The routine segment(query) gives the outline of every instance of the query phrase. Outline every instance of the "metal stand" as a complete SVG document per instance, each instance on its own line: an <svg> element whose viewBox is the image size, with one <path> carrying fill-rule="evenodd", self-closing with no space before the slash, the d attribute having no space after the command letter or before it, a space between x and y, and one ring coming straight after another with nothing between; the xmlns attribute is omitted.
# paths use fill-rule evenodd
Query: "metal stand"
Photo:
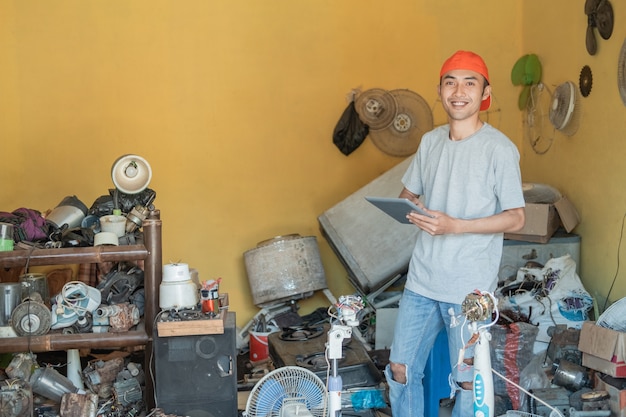
<svg viewBox="0 0 626 417"><path fill-rule="evenodd" d="M342 358L343 340L352 337L352 328L358 325L357 313L363 309L362 301L360 296L342 296L337 300L331 304L337 309L337 323L331 324L331 328L328 333L328 340L326 344L327 353L327 359L329 360L328 397L329 410L328 417L341 417L341 396L343 385L341 376L338 372L338 360ZM329 291L325 290L326 297L332 297Z"/></svg>

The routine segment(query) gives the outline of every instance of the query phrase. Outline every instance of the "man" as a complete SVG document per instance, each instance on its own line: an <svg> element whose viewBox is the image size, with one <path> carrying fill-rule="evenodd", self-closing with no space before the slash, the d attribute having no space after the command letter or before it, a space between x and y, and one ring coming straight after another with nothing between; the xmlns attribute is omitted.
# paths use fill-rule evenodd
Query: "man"
<svg viewBox="0 0 626 417"><path fill-rule="evenodd" d="M479 111L489 109L491 101L491 89L487 67L481 57L472 52L459 51L446 60L441 69L438 92L449 123L425 134L413 160L402 179L404 187L400 195L423 207L428 215L412 213L406 217L419 229L400 306L388 365L385 372L389 386L393 417L420 417L424 414L422 377L428 355L440 330L447 328L452 371L451 385L457 394L452 416L473 416L472 367L472 351L462 346L469 341L468 326L451 326L455 318L462 318L460 305L466 296L476 290L493 292L496 286L504 233L521 230L525 221L518 149L505 135L479 118Z"/></svg>

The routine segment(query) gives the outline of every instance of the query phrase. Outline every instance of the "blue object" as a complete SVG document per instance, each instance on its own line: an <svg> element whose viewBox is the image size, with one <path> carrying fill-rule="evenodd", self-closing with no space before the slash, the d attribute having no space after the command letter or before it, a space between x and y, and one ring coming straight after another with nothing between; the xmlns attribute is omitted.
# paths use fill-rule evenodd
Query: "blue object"
<svg viewBox="0 0 626 417"><path fill-rule="evenodd" d="M362 391L356 391L351 394L351 403L355 411L359 412L368 409L384 409L387 405L384 399L382 392L378 390L364 390Z"/></svg>
<svg viewBox="0 0 626 417"><path fill-rule="evenodd" d="M424 409L425 417L438 417L439 414L440 400L444 398L449 398L450 393L450 389L448 377L451 371L449 349L446 329L443 329L438 335L432 350L429 355L424 372L423 386L424 388Z"/></svg>

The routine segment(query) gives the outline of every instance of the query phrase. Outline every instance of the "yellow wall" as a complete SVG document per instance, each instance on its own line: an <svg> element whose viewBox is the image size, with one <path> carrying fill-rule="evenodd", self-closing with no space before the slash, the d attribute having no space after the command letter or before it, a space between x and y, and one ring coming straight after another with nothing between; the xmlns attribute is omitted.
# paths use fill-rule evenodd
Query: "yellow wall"
<svg viewBox="0 0 626 417"><path fill-rule="evenodd" d="M537 53L543 65L544 81L552 91L560 83L571 80L578 86L580 70L585 65L590 65L593 75L593 85L589 97L579 99L580 116L578 132L570 138L557 131L552 146L545 155L535 155L525 141L523 145L522 169L526 180L551 184L569 197L580 212L582 221L575 231L581 235L581 277L586 287L597 299L602 309L612 282L616 278L614 287L609 298L611 302L626 296L623 267L625 248L620 246L623 219L626 214L626 189L623 182L626 177L625 107L620 98L617 82L617 64L620 50L626 35L626 27L622 24L626 11L624 4L612 1L616 21L611 38L603 40L596 31L598 50L595 56L588 55L585 45L587 21L582 2L574 4L566 0L548 2L524 1L523 51Z"/></svg>
<svg viewBox="0 0 626 417"><path fill-rule="evenodd" d="M120 154L137 153L149 160L154 173L152 184L163 219L164 262L183 261L198 269L201 279L223 278L222 291L228 292L240 326L259 310L253 306L242 254L269 237L293 233L318 236L329 287L335 295L354 292L340 263L318 231L317 216L400 161L379 151L369 140L347 158L332 144L331 133L346 104L346 96L353 88L410 88L433 104L436 124L444 122L436 99L437 74L442 61L457 49L472 49L482 54L489 65L496 99L488 120L508 134L521 149L524 180L552 184L568 195L584 217L576 231L582 235L582 279L595 296L605 296L617 268L616 256L626 196L621 181L624 176L623 106L616 91L616 60L626 30L618 24L610 41L599 41L599 55L590 58L584 47L585 18L582 4L566 0L534 1L402 0L383 3L371 0L212 0L114 0L102 1L60 0L49 2L22 0L0 2L0 134L3 146L2 156L0 210L28 207L44 211L55 206L64 196L75 194L88 205L111 188L110 166ZM591 64L595 78L591 96L583 100L583 124L577 135L568 139L558 135L549 153L535 156L523 136L522 113L516 108L519 89L511 84L510 71L517 58L532 51L542 58L546 83L552 86L568 79L576 81L582 64ZM327 302L319 295L302 303L304 312ZM613 2L618 23L625 6ZM620 281L611 298L625 295Z"/></svg>

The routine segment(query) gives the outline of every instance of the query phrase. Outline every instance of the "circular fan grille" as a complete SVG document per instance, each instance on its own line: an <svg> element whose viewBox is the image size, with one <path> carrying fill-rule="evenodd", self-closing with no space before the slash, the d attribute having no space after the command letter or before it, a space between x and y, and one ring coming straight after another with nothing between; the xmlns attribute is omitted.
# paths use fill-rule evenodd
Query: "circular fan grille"
<svg viewBox="0 0 626 417"><path fill-rule="evenodd" d="M304 406L315 417L325 417L327 405L327 394L323 381L316 375L307 369L296 366L286 366L277 369L264 376L253 388L248 398L246 406L246 416L251 417L280 417L283 406Z"/></svg>
<svg viewBox="0 0 626 417"><path fill-rule="evenodd" d="M395 117L397 108L397 104L393 96L387 91L383 89L369 89L358 95L355 101L355 108L362 122L369 126L370 131L384 129L392 123Z"/></svg>
<svg viewBox="0 0 626 417"><path fill-rule="evenodd" d="M617 77L619 93L622 101L626 107L626 38L623 43L619 54L618 61Z"/></svg>
<svg viewBox="0 0 626 417"><path fill-rule="evenodd" d="M397 110L392 122L389 126L382 130L370 132L370 136L374 144L382 151L389 155L399 157L411 155L416 152L422 136L433 128L433 115L428 104L419 94L407 89L397 89L389 92L397 104Z"/></svg>
<svg viewBox="0 0 626 417"><path fill-rule="evenodd" d="M551 94L543 82L530 87L530 92L525 114L525 134L533 150L538 154L544 154L549 150L552 144L554 136L554 129L549 120L549 110L551 102Z"/></svg>
<svg viewBox="0 0 626 417"><path fill-rule="evenodd" d="M568 136L573 135L578 130L577 115L577 93L574 83L568 81L558 85L552 96L552 103L549 114L550 122L555 128Z"/></svg>

